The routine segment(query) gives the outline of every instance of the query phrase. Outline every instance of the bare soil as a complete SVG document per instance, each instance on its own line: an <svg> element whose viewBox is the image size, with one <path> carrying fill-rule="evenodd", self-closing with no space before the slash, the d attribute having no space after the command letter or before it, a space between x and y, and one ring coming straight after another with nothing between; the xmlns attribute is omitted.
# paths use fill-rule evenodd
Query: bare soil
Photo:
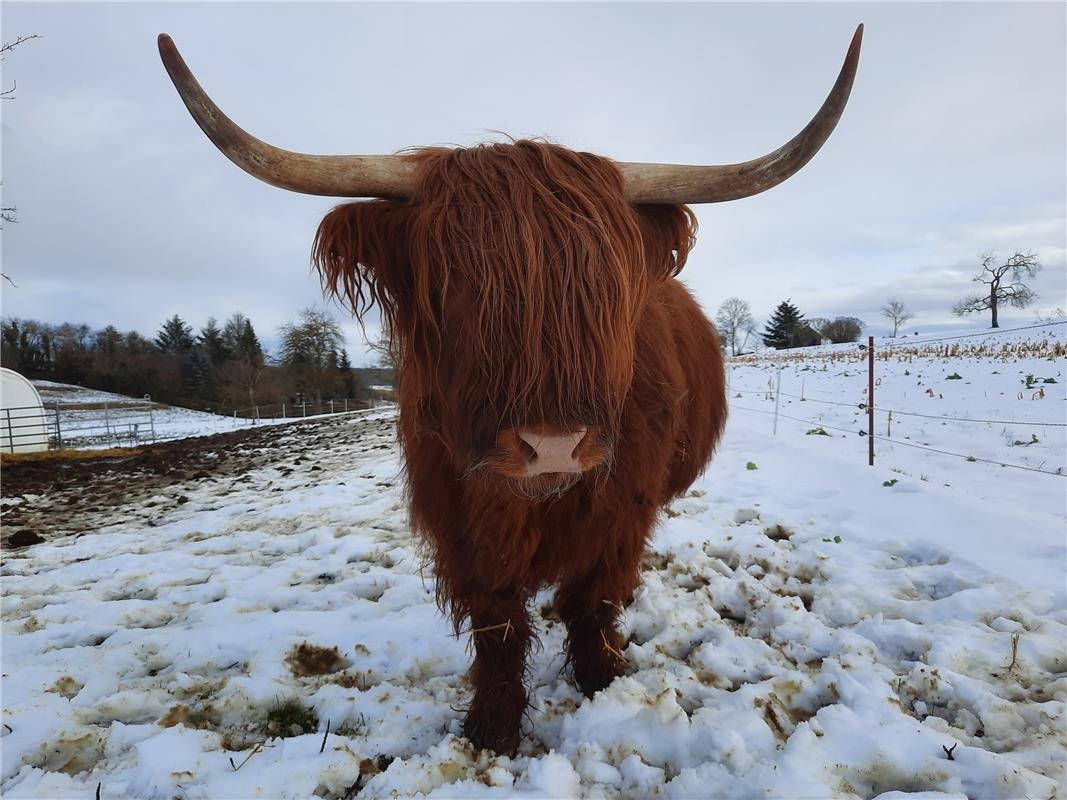
<svg viewBox="0 0 1067 800"><path fill-rule="evenodd" d="M242 482L249 470L272 465L285 470L319 470L306 455L318 449L349 445L369 438L375 448L390 448L388 433L395 425L391 419L365 419L340 415L321 419L178 440L126 451L108 450L97 455L85 452L45 459L3 459L0 477L0 498L4 499L0 528L0 545L5 553L44 541L94 531L117 522L142 522L150 527L160 511L188 502L186 494L207 482Z"/></svg>

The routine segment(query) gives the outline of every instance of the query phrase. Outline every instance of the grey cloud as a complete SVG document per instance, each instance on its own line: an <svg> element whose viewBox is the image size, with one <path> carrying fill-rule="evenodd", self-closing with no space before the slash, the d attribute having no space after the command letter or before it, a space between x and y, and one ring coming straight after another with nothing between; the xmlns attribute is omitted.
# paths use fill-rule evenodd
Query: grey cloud
<svg viewBox="0 0 1067 800"><path fill-rule="evenodd" d="M214 150L187 116L157 60L155 35L168 30L209 92L245 128L278 145L314 152L391 152L410 145L478 142L501 130L518 135L546 135L562 143L625 160L716 162L745 160L778 146L803 126L828 91L856 22L866 22L863 57L850 106L824 150L798 175L774 191L744 201L698 208L702 235L684 276L709 311L730 295L746 297L761 316L788 295L811 315L853 314L874 323L885 296L896 293L920 311L924 326L959 324L947 309L965 291L976 252L1036 249L1047 263L1037 287L1044 306L1063 305L1065 264L1065 12L1062 4L543 4L3 4L4 31L41 33L4 62L5 81L18 80L18 98L3 107L4 204L18 204L22 221L2 232L4 268L20 285L3 291L3 314L116 325L152 333L168 315L179 312L195 325L242 310L266 339L301 307L323 302L307 258L316 223L335 201L272 190L244 175ZM345 321L354 360L361 361L357 324Z"/></svg>

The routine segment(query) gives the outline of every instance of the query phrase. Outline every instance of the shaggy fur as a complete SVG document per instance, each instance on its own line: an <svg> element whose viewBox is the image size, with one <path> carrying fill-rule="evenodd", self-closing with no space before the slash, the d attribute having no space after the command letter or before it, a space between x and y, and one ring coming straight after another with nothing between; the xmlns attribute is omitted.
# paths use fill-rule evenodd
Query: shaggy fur
<svg viewBox="0 0 1067 800"><path fill-rule="evenodd" d="M466 619L474 632L473 697L464 730L474 744L508 754L517 747L526 697L524 670L531 637L528 602L541 585L558 584L557 609L568 630L567 653L578 685L589 697L622 672L617 616L639 582L639 563L660 508L691 485L710 457L727 415L723 365L714 328L676 277L694 240L695 218L685 206L632 206L625 200L621 175L611 160L541 142L519 141L464 149L417 150L418 186L411 200L358 202L336 207L320 224L313 255L327 289L350 304L359 317L378 305L397 361L400 440L405 456L413 525L433 550L439 598L459 628ZM565 432L583 426L589 431L576 452L586 472L522 478L523 454L516 430L540 425Z"/></svg>

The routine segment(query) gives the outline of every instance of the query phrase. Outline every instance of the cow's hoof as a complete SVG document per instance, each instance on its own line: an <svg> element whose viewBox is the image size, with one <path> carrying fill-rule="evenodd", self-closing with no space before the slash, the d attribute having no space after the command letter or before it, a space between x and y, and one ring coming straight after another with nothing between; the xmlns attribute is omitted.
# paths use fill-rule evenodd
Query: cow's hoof
<svg viewBox="0 0 1067 800"><path fill-rule="evenodd" d="M476 749L488 749L499 755L511 756L516 752L520 738L520 717L508 718L512 716L489 708L472 706L464 722L463 733Z"/></svg>
<svg viewBox="0 0 1067 800"><path fill-rule="evenodd" d="M580 691L588 698L592 698L595 694L608 686L617 678L625 674L624 665L613 657L610 661L581 668L576 664L574 669L575 681Z"/></svg>

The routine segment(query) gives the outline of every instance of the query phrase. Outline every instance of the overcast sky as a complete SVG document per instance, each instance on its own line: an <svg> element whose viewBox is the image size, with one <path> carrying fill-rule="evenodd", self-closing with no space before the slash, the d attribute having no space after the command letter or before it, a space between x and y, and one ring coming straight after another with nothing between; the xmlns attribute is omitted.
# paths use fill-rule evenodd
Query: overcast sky
<svg viewBox="0 0 1067 800"><path fill-rule="evenodd" d="M1036 250L1046 268L1035 284L1039 310L1066 305L1065 4L393 4L114 4L4 3L2 8L3 41L34 32L42 37L20 46L3 63L3 88L17 83L16 99L2 102L3 206L18 206L19 222L0 233L4 270L19 287L3 286L2 315L116 326L152 335L175 312L195 326L242 310L268 344L301 307L323 302L307 256L318 219L337 201L276 190L239 171L208 142L185 111L159 61L155 36L168 31L207 91L240 126L276 145L309 152L389 153L412 145L471 144L507 134L543 136L621 160L720 163L748 160L783 144L813 116L836 77L856 23L866 23L858 76L842 121L823 149L797 176L765 194L733 203L698 206L699 242L682 276L710 313L731 295L748 299L760 323L787 296L809 316L858 315L876 335L887 331L878 307L895 295L919 314L908 329L927 330L960 324L948 309L967 291L980 251ZM344 319L354 363L367 361L357 326ZM1033 322L1033 311L1003 313L1002 325Z"/></svg>

